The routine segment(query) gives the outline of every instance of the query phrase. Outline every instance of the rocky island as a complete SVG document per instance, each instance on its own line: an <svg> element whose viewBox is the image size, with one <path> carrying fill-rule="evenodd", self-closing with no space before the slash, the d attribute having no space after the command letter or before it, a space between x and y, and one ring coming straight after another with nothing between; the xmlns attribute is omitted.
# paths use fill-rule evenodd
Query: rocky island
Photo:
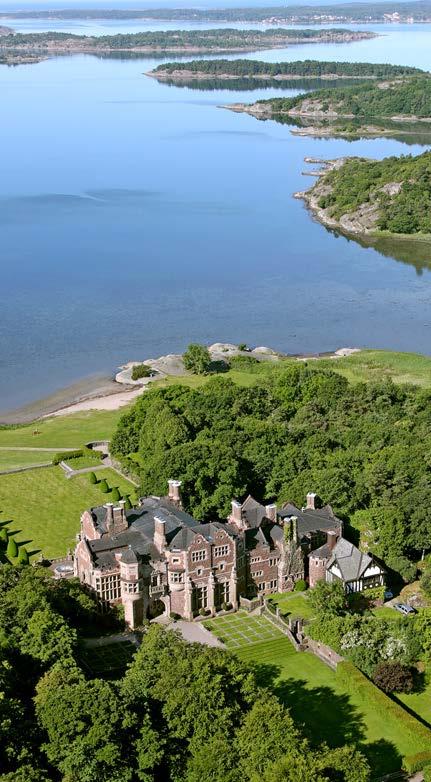
<svg viewBox="0 0 431 782"><path fill-rule="evenodd" d="M401 125L420 126L422 131L431 131L431 78L427 72L417 75L404 75L371 81L352 86L318 90L311 93L301 94L291 98L275 98L257 101L253 104L234 104L225 107L234 111L247 112L259 119L273 119L285 122L290 119L303 127L293 129L291 133L298 133L304 135L320 135L349 137L385 135L398 133Z"/></svg>
<svg viewBox="0 0 431 782"><path fill-rule="evenodd" d="M295 193L295 197L304 199L318 221L330 228L355 237L390 238L417 240L431 244L431 152L426 152L419 156L391 157L378 161L355 157L324 161L308 158L307 162L322 164L323 168L318 175L318 180L308 191Z"/></svg>
<svg viewBox="0 0 431 782"><path fill-rule="evenodd" d="M52 32L21 34L7 34L0 39L0 58L9 56L17 58L36 57L43 59L48 56L93 53L99 55L114 53L141 54L154 54L166 52L176 54L215 53L249 51L282 48L290 45L308 43L345 43L377 37L375 33L342 29L312 30L304 29L296 30L278 28L263 30L222 29L151 31L128 34L121 34L93 37L66 33Z"/></svg>
<svg viewBox="0 0 431 782"><path fill-rule="evenodd" d="M357 62L346 62L307 60L272 63L260 60L240 59L231 60L223 59L214 60L194 60L186 62L177 62L163 63L146 74L160 81L178 82L185 81L213 79L227 81L238 79L286 81L309 79L334 80L375 80L414 75L423 73L419 69L406 66Z"/></svg>

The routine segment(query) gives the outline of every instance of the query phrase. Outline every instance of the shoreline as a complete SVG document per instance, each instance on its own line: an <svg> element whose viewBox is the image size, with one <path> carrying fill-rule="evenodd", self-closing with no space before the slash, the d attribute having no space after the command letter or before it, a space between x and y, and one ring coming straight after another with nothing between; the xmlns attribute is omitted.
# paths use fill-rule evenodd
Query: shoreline
<svg viewBox="0 0 431 782"><path fill-rule="evenodd" d="M165 378L183 376L189 374L184 370L180 373L178 364L182 354L170 354L156 359L145 359L141 361L131 361L122 366L116 376L124 375L133 365L144 363L154 367L157 374L152 378L145 379L138 384L115 380L106 376L94 376L85 378L50 395L20 407L0 412L0 426L20 426L50 417L54 417L89 411L114 411L125 407L146 391L150 384ZM214 343L211 352L213 357L240 355L251 355L262 361L279 361L285 359L294 359L301 362L323 358L339 359L360 351L360 348L340 348L332 351L298 354L287 354L267 348L256 348L252 351L238 351L236 346L230 344L226 351L223 350L223 343Z"/></svg>

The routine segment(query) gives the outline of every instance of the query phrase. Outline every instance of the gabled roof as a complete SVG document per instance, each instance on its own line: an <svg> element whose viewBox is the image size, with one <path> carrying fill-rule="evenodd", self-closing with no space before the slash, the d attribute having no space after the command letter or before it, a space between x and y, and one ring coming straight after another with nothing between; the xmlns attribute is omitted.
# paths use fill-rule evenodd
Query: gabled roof
<svg viewBox="0 0 431 782"><path fill-rule="evenodd" d="M330 569L334 564L338 567L342 575L343 580L346 582L357 580L360 578L373 561L371 556L362 552L355 546L345 539L341 537L337 542L325 568Z"/></svg>
<svg viewBox="0 0 431 782"><path fill-rule="evenodd" d="M242 505L242 513L246 520L248 527L253 528L258 527L266 516L266 508L262 504L258 502L250 495L248 496Z"/></svg>
<svg viewBox="0 0 431 782"><path fill-rule="evenodd" d="M298 534L300 539L309 535L313 532L323 531L324 532L332 530L341 532L343 524L341 520L336 517L331 506L327 504L324 508L312 509L300 509L291 503L286 503L278 512L278 516L282 519L289 518L296 515L298 522Z"/></svg>

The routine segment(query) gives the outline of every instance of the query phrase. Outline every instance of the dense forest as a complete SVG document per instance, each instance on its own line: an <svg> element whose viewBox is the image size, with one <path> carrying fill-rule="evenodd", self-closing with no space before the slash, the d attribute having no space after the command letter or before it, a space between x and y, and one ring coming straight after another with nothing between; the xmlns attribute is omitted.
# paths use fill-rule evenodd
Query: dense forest
<svg viewBox="0 0 431 782"><path fill-rule="evenodd" d="M2 14L10 18L67 19L137 19L219 21L256 21L277 20L293 23L318 23L330 17L333 22L372 21L383 22L385 13L399 12L404 20L412 17L417 21L426 21L431 19L431 3L427 0L413 0L413 2L382 2L377 4L364 2L309 6L305 5L296 5L255 8L246 7L217 9L179 8L155 8L132 10L108 9L23 10Z"/></svg>
<svg viewBox="0 0 431 782"><path fill-rule="evenodd" d="M368 83L345 87L339 87L329 90L325 89L316 91L311 95L302 94L291 98L277 98L259 101L258 104L269 108L273 114L291 112L296 115L302 111L311 116L314 111L321 116L381 117L405 116L406 117L431 118L431 79L428 75L409 77L392 83Z"/></svg>
<svg viewBox="0 0 431 782"><path fill-rule="evenodd" d="M319 199L319 207L328 210L328 214L336 219L345 214L352 213L364 204L377 203L379 212L376 227L381 230L403 234L431 234L431 152L426 152L416 157L406 156L385 158L381 161L374 161L358 158L348 159L343 166L324 175L318 183L316 187L329 186L330 192Z"/></svg>
<svg viewBox="0 0 431 782"><path fill-rule="evenodd" d="M364 756L351 745L360 743L360 738L350 738L350 746L329 747L309 744L283 702L272 692L275 675L268 665L263 686L263 672L224 650L185 642L174 633L154 624L148 629L128 669L113 679L90 676L82 664L83 640L90 630L94 635L101 618L92 599L76 581L55 581L41 568L5 565L0 568L0 782L157 782L335 782L367 782L371 772Z"/></svg>
<svg viewBox="0 0 431 782"><path fill-rule="evenodd" d="M186 62L163 63L154 69L153 74L181 71L204 73L210 76L230 75L239 77L267 75L273 78L281 76L318 77L332 75L340 77L361 78L385 78L415 74L421 72L418 68L387 64L379 64L356 62L345 62L306 60L287 62L271 63L257 60L241 59L228 60L224 59L211 60L194 60Z"/></svg>
<svg viewBox="0 0 431 782"><path fill-rule="evenodd" d="M330 29L320 30L306 29L294 30L281 28L262 30L225 29L151 31L128 34L118 34L93 37L57 32L32 33L8 35L1 38L0 48L12 48L18 50L22 48L40 49L46 47L52 49L56 46L80 49L113 50L123 50L150 47L169 49L170 48L226 48L239 49L275 47L297 42L328 41L333 42L374 37L373 33L339 29Z"/></svg>
<svg viewBox="0 0 431 782"><path fill-rule="evenodd" d="M276 371L253 388L239 387L223 377L214 377L200 391L177 386L146 392L121 420L112 442L113 452L140 478L142 494L165 494L167 480L173 477L182 480L184 501L187 508L197 519L227 518L232 498L242 499L249 491L260 500L291 501L301 506L308 491L313 490L347 522L354 539L358 535L397 572L408 578L412 575L410 562L416 560L424 548L431 549L428 501L431 489L430 437L431 425L431 392L386 383L349 385L346 380L335 373L301 366Z"/></svg>

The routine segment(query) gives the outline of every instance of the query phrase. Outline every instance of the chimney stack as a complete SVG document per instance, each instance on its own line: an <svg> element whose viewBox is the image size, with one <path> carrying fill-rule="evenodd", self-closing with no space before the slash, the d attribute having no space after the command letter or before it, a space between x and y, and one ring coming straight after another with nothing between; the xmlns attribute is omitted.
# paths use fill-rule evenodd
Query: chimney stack
<svg viewBox="0 0 431 782"><path fill-rule="evenodd" d="M125 506L125 501L120 499L118 506L113 508L112 512L113 514L113 524L115 533L121 532L127 530L128 526L126 515Z"/></svg>
<svg viewBox="0 0 431 782"><path fill-rule="evenodd" d="M332 551L336 544L338 539L337 533L333 530L329 530L327 533L327 544L330 550Z"/></svg>
<svg viewBox="0 0 431 782"><path fill-rule="evenodd" d="M235 500L232 500L231 505L231 514L228 520L241 529L243 525L242 514L242 504Z"/></svg>
<svg viewBox="0 0 431 782"><path fill-rule="evenodd" d="M113 503L106 503L105 505L106 513L105 520L107 532L111 532L113 530L114 524L113 507Z"/></svg>
<svg viewBox="0 0 431 782"><path fill-rule="evenodd" d="M168 481L168 498L173 504L180 505L181 503L180 486L181 488L182 482L180 481L172 479Z"/></svg>
<svg viewBox="0 0 431 782"><path fill-rule="evenodd" d="M315 510L316 508L316 502L317 494L313 492L309 492L306 497L306 509L309 510Z"/></svg>
<svg viewBox="0 0 431 782"><path fill-rule="evenodd" d="M166 540L166 533L165 528L166 524L165 520L164 520L159 517L155 516L154 519L155 524L154 529L154 544L158 551L161 552L166 548L167 541Z"/></svg>
<svg viewBox="0 0 431 782"><path fill-rule="evenodd" d="M277 521L277 505L273 503L265 506L265 512L266 518L270 519L272 522L276 523Z"/></svg>

